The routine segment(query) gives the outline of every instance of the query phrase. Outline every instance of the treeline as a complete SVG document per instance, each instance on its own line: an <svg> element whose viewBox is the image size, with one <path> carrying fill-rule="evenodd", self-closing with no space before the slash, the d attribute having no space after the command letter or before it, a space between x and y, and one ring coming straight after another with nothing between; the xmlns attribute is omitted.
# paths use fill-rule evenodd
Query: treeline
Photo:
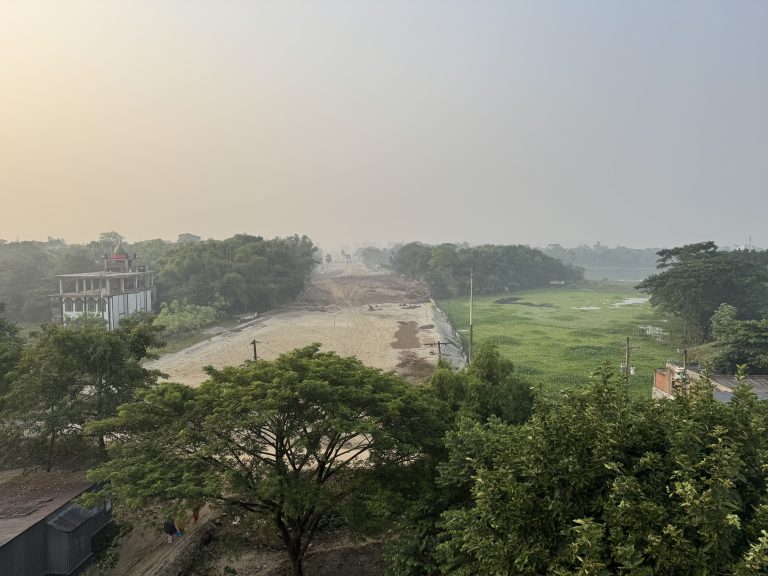
<svg viewBox="0 0 768 576"><path fill-rule="evenodd" d="M542 249L543 253L572 266L584 269L585 276L590 279L597 280L641 280L653 272L656 262L656 248L649 248L639 249L620 246L610 247L598 243L593 246L584 245L570 248L565 248L558 244L551 244Z"/></svg>
<svg viewBox="0 0 768 576"><path fill-rule="evenodd" d="M177 300L199 305L210 305L230 313L241 313L255 311L263 311L293 300L301 293L310 277L315 264L316 248L307 236L294 236L286 238L265 239L261 237L240 234L228 239L175 244L160 261L157 285L161 301Z"/></svg>
<svg viewBox="0 0 768 576"><path fill-rule="evenodd" d="M433 246L415 242L400 247L393 255L391 265L394 271L409 278L423 280L428 284L433 295L437 297L459 296L468 294L470 273L474 269L475 285L476 293L490 293L547 286L550 282L569 282L583 280L582 270L565 264L535 249L521 245L485 245L473 247L444 244Z"/></svg>
<svg viewBox="0 0 768 576"><path fill-rule="evenodd" d="M306 236L268 239L256 236L238 235L226 240L201 240L195 236L183 233L176 243L159 239L128 243L118 232L106 232L90 243L70 245L59 239L50 238L47 242L0 242L0 302L5 302L7 318L18 322L38 323L50 320L50 305L48 296L58 291L55 275L103 270L103 255L110 254L119 243L131 254L136 253L140 262L156 272L157 304L174 300L185 301L200 306L211 306L220 312L235 313L265 310L295 297L303 288L314 266L315 247Z"/></svg>

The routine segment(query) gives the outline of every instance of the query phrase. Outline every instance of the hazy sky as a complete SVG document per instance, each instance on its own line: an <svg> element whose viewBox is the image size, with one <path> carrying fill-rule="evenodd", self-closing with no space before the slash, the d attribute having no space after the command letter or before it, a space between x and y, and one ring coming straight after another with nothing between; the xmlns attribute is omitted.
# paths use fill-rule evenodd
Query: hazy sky
<svg viewBox="0 0 768 576"><path fill-rule="evenodd" d="M588 242L661 247L712 238L720 244L768 243L768 1L460 1L162 1L0 0L0 238L89 240L106 230L118 230L132 241L158 237L174 240L181 231L219 239L240 232L264 235L307 234L324 248L365 241L454 241L574 245Z"/></svg>

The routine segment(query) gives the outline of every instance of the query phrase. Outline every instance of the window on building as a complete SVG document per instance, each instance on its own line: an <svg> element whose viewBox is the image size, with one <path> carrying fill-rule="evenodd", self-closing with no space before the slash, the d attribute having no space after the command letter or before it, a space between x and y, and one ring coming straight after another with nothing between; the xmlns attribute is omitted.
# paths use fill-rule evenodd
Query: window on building
<svg viewBox="0 0 768 576"><path fill-rule="evenodd" d="M71 298L65 298L64 301L64 311L69 312L73 311L73 302Z"/></svg>
<svg viewBox="0 0 768 576"><path fill-rule="evenodd" d="M97 310L97 304L96 299L92 298L88 298L87 303L87 311L90 312L96 312Z"/></svg>
<svg viewBox="0 0 768 576"><path fill-rule="evenodd" d="M84 303L82 298L77 298L74 300L75 310L76 311L81 313L84 309Z"/></svg>
<svg viewBox="0 0 768 576"><path fill-rule="evenodd" d="M99 307L99 312L103 312L106 311L107 308L106 303L106 299L102 298L100 298L98 303Z"/></svg>

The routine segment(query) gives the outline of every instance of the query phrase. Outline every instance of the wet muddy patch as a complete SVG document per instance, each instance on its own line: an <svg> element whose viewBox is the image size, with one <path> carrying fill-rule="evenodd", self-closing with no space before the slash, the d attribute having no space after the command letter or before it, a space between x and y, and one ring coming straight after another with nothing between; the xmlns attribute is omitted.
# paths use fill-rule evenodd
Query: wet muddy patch
<svg viewBox="0 0 768 576"><path fill-rule="evenodd" d="M395 341L391 343L391 347L395 349L411 349L421 347L421 343L418 337L418 324L414 321L400 321L398 330L394 333Z"/></svg>

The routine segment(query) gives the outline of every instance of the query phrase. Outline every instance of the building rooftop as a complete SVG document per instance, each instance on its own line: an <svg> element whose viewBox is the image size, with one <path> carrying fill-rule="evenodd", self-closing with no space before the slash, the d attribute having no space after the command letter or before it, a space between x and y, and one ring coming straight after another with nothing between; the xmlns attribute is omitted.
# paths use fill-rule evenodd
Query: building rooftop
<svg viewBox="0 0 768 576"><path fill-rule="evenodd" d="M87 480L85 471L73 471L32 472L27 474L18 474L5 481L0 480L0 546L2 546L29 528L45 518L94 485L91 481Z"/></svg>
<svg viewBox="0 0 768 576"><path fill-rule="evenodd" d="M121 272L115 272L103 271L83 273L57 275L56 278L97 278L102 277L115 278L136 276L136 275L149 273L152 271L144 270L140 271L136 270L137 271Z"/></svg>
<svg viewBox="0 0 768 576"><path fill-rule="evenodd" d="M716 387L715 394L718 399L728 401L733 392L738 384L738 380L733 376L718 374L714 374L709 377ZM768 375L755 375L746 377L746 381L759 400L768 400Z"/></svg>

